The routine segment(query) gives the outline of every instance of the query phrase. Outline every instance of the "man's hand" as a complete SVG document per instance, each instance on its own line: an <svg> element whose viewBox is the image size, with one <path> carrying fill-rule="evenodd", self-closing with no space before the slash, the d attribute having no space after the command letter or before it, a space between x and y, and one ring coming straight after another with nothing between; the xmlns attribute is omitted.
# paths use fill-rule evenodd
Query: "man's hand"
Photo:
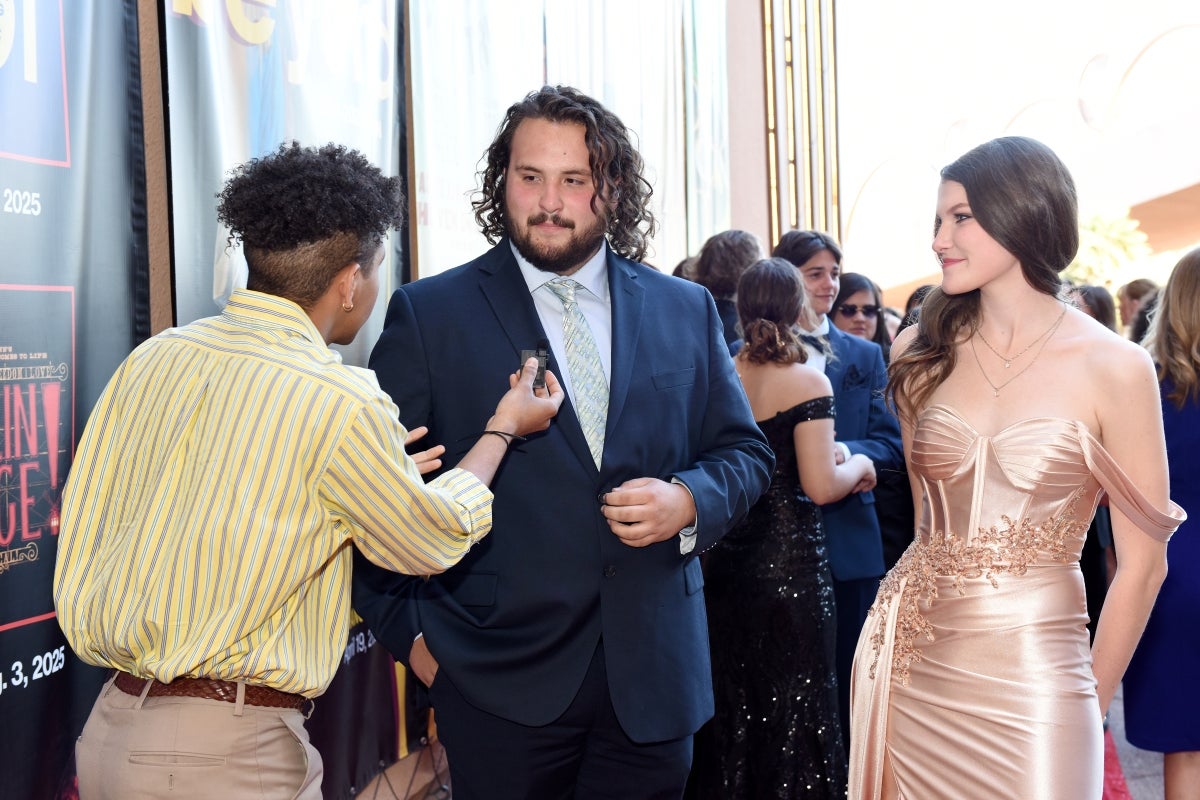
<svg viewBox="0 0 1200 800"><path fill-rule="evenodd" d="M652 478L638 478L626 482L601 496L602 511L615 535L629 546L642 547L675 537L681 530L695 523L696 517L695 503L690 492L684 486Z"/></svg>
<svg viewBox="0 0 1200 800"><path fill-rule="evenodd" d="M445 452L445 445L436 445L426 450L411 454L412 459L416 464L420 473L424 475L439 469L442 465L440 458ZM409 430L405 443L407 445L420 440L428 433L428 429L425 425Z"/></svg>
<svg viewBox="0 0 1200 800"><path fill-rule="evenodd" d="M424 636L420 636L414 642L410 651L409 658L410 671L428 688L433 682L439 667L438 663L431 653L425 642Z"/></svg>

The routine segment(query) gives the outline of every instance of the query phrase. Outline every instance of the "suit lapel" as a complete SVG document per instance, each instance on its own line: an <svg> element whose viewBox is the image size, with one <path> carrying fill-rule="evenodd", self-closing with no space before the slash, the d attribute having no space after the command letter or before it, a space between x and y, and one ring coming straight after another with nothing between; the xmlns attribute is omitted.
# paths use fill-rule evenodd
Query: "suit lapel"
<svg viewBox="0 0 1200 800"><path fill-rule="evenodd" d="M479 264L479 286L497 321L513 348L512 362L514 370L518 363L521 349L534 349L538 340L546 337L528 288L514 257L508 239L503 239ZM596 467L573 406L568 397L552 424L558 426L571 449L586 467L595 473ZM555 357L551 352L547 367L556 374L561 374Z"/></svg>
<svg viewBox="0 0 1200 800"><path fill-rule="evenodd" d="M606 443L616 441L615 426L621 415L632 377L636 351L644 311L645 289L637 282L637 273L632 263L620 258L609 249L607 262L612 310L612 341L610 395L606 431Z"/></svg>
<svg viewBox="0 0 1200 800"><path fill-rule="evenodd" d="M826 357L825 372L831 383L835 396L840 392L847 364L846 359L846 349L842 337L849 336L834 326L830 319L827 337L833 357Z"/></svg>
<svg viewBox="0 0 1200 800"><path fill-rule="evenodd" d="M514 350L514 369L522 349L532 349L538 340L544 338L542 327L527 286L522 277L507 240L503 240L478 264L480 289L489 304L498 323Z"/></svg>

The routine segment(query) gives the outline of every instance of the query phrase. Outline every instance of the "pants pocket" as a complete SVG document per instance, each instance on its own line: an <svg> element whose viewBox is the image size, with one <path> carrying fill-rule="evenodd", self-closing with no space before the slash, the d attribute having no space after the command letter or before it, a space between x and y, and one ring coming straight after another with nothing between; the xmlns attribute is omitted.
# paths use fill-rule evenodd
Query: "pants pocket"
<svg viewBox="0 0 1200 800"><path fill-rule="evenodd" d="M304 753L305 765L305 775L300 787L294 796L292 800L321 800L322 796L321 791L323 776L323 761L318 751L311 745L308 733L305 727L303 717L297 713L284 713L279 716L295 739L295 745Z"/></svg>

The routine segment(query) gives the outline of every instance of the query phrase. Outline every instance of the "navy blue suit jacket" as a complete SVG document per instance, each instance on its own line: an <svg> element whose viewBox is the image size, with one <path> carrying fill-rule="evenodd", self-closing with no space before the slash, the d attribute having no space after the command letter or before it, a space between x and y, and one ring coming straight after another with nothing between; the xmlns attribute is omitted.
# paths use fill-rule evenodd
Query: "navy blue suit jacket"
<svg viewBox="0 0 1200 800"><path fill-rule="evenodd" d="M903 464L903 453L898 420L886 406L883 391L886 386L887 374L880 347L876 343L845 333L830 323L827 337L834 356L826 362L825 372L832 385L836 410L835 428L837 441L846 444L852 454L863 453L874 461L877 473L886 469L899 469ZM843 581L881 576L884 572L881 534L872 492L849 494L840 501L821 507L829 546L829 561L834 578Z"/></svg>
<svg viewBox="0 0 1200 800"><path fill-rule="evenodd" d="M429 649L462 694L478 708L525 725L542 725L557 719L573 699L601 636L613 704L622 727L635 742L663 741L689 735L713 714L713 701L701 569L696 557L740 520L769 483L774 459L754 420L731 363L714 303L702 287L667 276L609 252L607 264L612 306L612 375L605 447L600 470L596 468L569 399L548 429L511 448L494 479L493 530L456 567L429 579L393 575L356 558L353 604L394 656L406 662L415 634L423 632ZM370 363L408 426L429 425L427 442L447 445L446 466L453 466L475 441L519 361L519 353L544 338L539 318L506 239L480 258L446 273L403 286L394 295ZM694 496L699 524L695 551L681 556L678 536L640 549L627 546L612 534L599 510L598 493L637 477L679 478Z"/></svg>

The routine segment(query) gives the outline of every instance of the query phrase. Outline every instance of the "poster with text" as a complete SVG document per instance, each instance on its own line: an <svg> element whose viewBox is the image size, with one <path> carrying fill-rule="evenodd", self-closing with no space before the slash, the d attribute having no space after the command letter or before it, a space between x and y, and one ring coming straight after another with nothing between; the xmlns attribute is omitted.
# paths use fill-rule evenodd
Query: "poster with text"
<svg viewBox="0 0 1200 800"><path fill-rule="evenodd" d="M6 772L4 792L14 790L13 781L30 789L29 797L46 796L33 790L55 790L64 779L64 751L69 754L71 739L56 722L68 714L69 692L62 691L57 675L68 666L68 647L56 624L51 591L59 523L60 499L74 445L75 305L72 287L0 285L0 419L0 628L5 652L0 664L0 717L20 723L15 739L38 743L21 773Z"/></svg>
<svg viewBox="0 0 1200 800"><path fill-rule="evenodd" d="M121 360L147 334L148 318L143 149L135 0L99 3L52 0L0 0L0 311L0 718L4 723L5 744L0 750L0 800L69 798L75 795L73 748L105 673L73 655L59 628L52 597L59 503L76 443L91 408Z"/></svg>

